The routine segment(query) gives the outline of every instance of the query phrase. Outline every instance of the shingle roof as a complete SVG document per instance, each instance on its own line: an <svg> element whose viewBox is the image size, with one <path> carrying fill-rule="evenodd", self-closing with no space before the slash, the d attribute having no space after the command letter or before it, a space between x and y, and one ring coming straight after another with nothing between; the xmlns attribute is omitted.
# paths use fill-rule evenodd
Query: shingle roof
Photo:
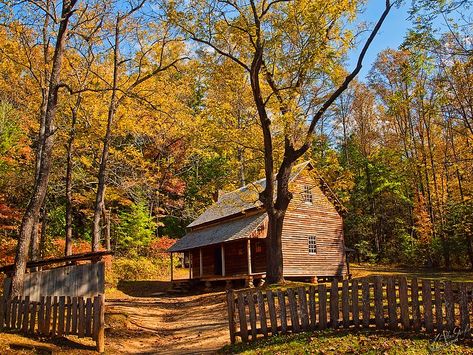
<svg viewBox="0 0 473 355"><path fill-rule="evenodd" d="M182 238L177 241L172 247L168 249L168 252L178 252L200 247L210 245L226 242L239 239L248 238L251 232L253 231L263 222L267 215L266 213L257 214L245 217L218 224L202 229L191 231Z"/></svg>
<svg viewBox="0 0 473 355"><path fill-rule="evenodd" d="M262 204L259 200L259 193L264 190L266 183L266 179L260 179L241 188L225 194L215 203L207 208L198 218L188 225L190 228L234 215L255 208L262 207ZM290 181L294 179L299 175L301 171L309 165L311 161L306 161L295 166L292 171Z"/></svg>

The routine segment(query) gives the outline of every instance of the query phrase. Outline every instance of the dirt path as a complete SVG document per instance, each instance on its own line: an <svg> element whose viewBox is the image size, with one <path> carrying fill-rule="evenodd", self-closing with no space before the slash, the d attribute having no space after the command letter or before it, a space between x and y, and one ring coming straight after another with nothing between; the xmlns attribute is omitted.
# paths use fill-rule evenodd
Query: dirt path
<svg viewBox="0 0 473 355"><path fill-rule="evenodd" d="M134 354L205 354L214 353L229 342L225 305L224 299L225 295L221 292L201 295L177 297L137 298L131 298L116 300L108 300L107 305L107 319L110 327L107 332L106 341L107 353Z"/></svg>

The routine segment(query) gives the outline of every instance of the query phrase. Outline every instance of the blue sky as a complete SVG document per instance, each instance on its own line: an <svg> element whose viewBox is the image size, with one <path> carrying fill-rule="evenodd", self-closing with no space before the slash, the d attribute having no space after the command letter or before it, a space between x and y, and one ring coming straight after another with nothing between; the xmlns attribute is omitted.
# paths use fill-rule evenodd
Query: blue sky
<svg viewBox="0 0 473 355"><path fill-rule="evenodd" d="M408 12L411 1L406 1L401 8L393 8L388 16L366 55L362 70L358 76L358 80L365 81L367 75L378 54L385 49L390 48L398 48L403 41L408 29L413 25L408 19L409 15ZM372 28L384 10L385 0L368 0L365 13L360 16L359 20L371 23L370 28ZM358 58L359 51L364 43L362 41L357 51L353 51L349 57L348 66L349 71L353 69Z"/></svg>

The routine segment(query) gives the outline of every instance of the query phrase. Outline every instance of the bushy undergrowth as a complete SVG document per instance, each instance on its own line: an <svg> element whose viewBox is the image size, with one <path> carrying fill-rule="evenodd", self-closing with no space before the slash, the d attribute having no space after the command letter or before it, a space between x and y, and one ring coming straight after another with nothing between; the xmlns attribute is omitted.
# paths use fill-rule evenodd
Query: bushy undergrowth
<svg viewBox="0 0 473 355"><path fill-rule="evenodd" d="M107 263L106 278L107 287L116 287L116 286L120 280L158 280L169 277L170 271L170 262L159 258L136 257L134 258L119 257L113 259L111 263Z"/></svg>

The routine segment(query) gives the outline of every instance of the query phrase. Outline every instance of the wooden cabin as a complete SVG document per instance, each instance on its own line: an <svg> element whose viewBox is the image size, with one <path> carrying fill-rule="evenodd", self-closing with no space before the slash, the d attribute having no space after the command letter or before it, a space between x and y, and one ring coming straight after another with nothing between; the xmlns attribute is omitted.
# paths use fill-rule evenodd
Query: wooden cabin
<svg viewBox="0 0 473 355"><path fill-rule="evenodd" d="M219 197L218 201L209 207L194 221L188 227L188 233L174 244L168 251L172 253L182 252L188 255L190 265L189 279L199 281L212 281L225 280L228 284L233 280L242 280L250 287L254 280L258 281L265 278L266 248L265 241L267 230L267 216L261 203L258 199L258 193L264 189L265 178ZM343 208L336 197L317 174L310 162L304 162L294 167L289 186L294 196L286 214L282 236L283 260L284 277L288 279L343 278L347 273L347 268L343 234L343 221L340 212Z"/></svg>

